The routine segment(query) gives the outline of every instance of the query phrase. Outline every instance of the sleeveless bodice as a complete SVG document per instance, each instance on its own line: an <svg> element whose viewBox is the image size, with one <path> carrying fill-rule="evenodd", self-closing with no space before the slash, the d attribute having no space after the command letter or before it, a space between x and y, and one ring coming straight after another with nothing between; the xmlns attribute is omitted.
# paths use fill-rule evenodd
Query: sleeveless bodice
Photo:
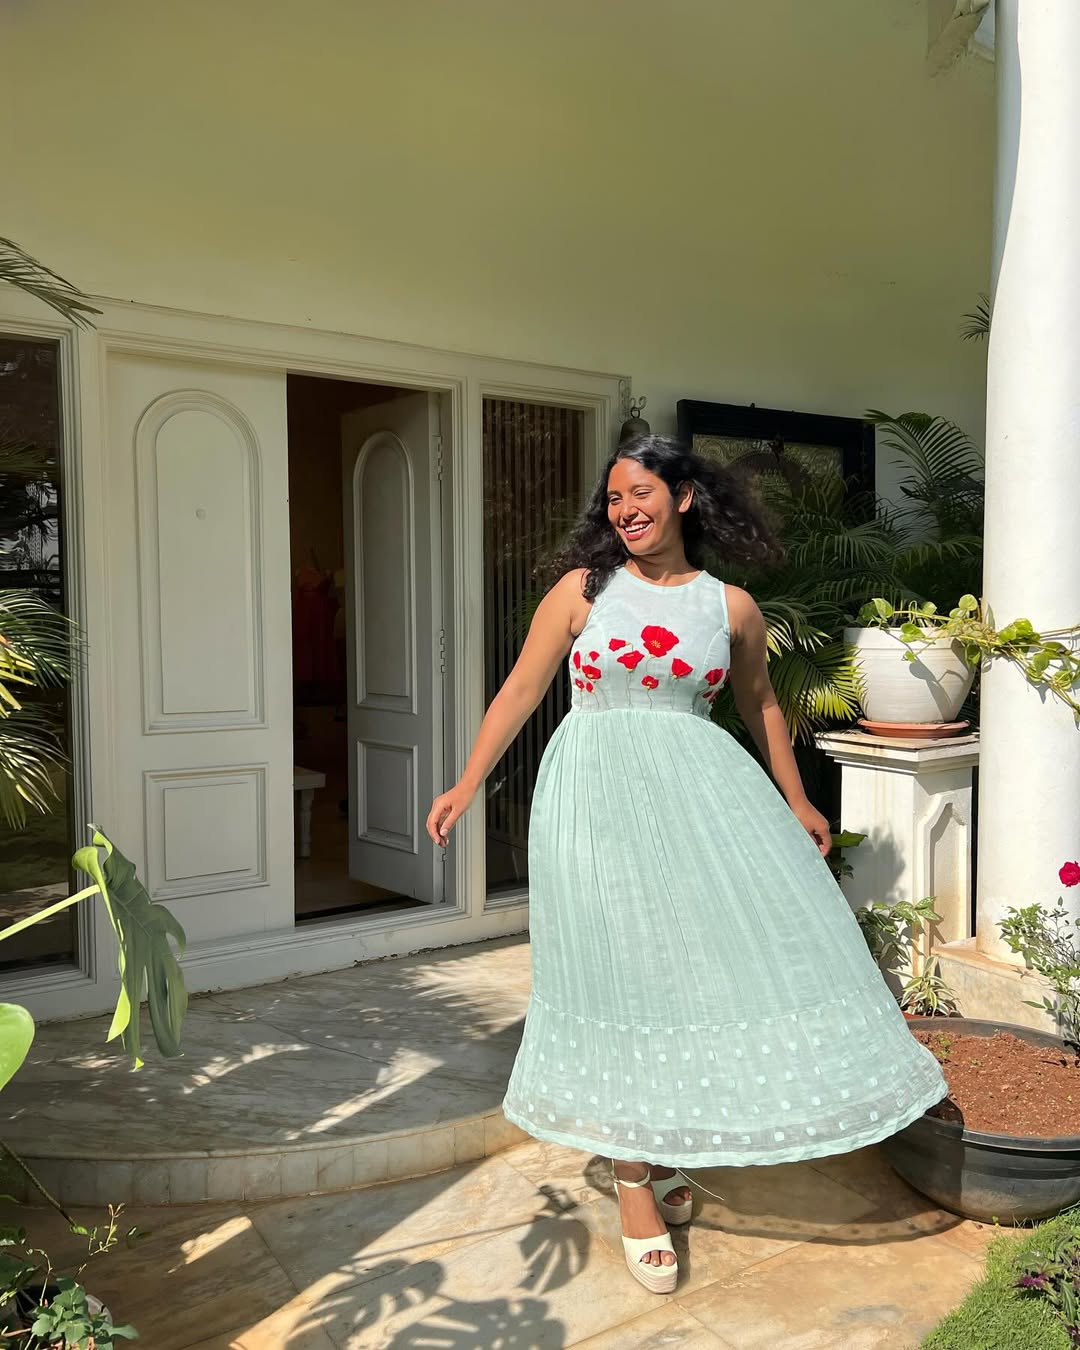
<svg viewBox="0 0 1080 1350"><path fill-rule="evenodd" d="M569 660L573 712L589 713L619 709L692 713L708 718L711 704L727 679L730 660L730 636L725 585L704 571L690 582L674 586L660 586L636 577L623 568L616 572L593 605L587 623L573 645Z"/></svg>

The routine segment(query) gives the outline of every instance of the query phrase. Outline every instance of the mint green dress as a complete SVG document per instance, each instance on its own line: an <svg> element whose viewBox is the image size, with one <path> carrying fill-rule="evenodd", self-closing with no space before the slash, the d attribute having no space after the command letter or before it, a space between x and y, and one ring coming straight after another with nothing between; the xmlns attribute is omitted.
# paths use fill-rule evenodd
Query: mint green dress
<svg viewBox="0 0 1080 1350"><path fill-rule="evenodd" d="M728 676L730 645L725 586L706 572L678 587L659 587L620 569L603 590L571 652L572 707L548 745L538 775L529 838L532 989L524 1033L503 1106L507 1118L538 1138L618 1158L687 1167L781 1163L848 1151L880 1140L907 1125L946 1094L937 1060L913 1038L825 861L762 769L710 716L710 705Z"/></svg>

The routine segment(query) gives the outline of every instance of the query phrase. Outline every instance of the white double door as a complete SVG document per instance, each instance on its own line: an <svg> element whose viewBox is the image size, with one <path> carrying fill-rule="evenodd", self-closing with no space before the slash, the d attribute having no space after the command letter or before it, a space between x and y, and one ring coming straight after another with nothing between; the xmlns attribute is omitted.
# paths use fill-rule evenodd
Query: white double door
<svg viewBox="0 0 1080 1350"><path fill-rule="evenodd" d="M110 710L108 739L92 743L100 823L136 862L153 898L169 902L195 945L287 928L294 923L293 727L286 381L284 373L118 354L109 358L105 478L111 515L97 530L106 563L110 621L105 689ZM420 826L442 757L440 659L440 503L432 453L439 412L433 396L418 393L357 415L343 423L349 636L350 872L359 878L421 900L440 900L442 867Z"/></svg>

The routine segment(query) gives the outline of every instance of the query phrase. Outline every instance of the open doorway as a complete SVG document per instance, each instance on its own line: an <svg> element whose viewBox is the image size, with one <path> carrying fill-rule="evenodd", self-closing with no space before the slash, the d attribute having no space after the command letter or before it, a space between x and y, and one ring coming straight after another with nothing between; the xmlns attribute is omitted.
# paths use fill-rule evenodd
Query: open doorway
<svg viewBox="0 0 1080 1350"><path fill-rule="evenodd" d="M289 463L294 739L294 796L296 812L295 905L297 921L323 920L349 912L377 914L443 902L442 863L419 826L444 756L443 503L439 397L423 391L291 374L287 383Z"/></svg>

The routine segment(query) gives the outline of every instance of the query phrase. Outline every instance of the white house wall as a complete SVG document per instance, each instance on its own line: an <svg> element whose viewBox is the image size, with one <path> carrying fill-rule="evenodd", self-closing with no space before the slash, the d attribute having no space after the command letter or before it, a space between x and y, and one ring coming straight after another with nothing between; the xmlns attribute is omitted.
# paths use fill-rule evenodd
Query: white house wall
<svg viewBox="0 0 1080 1350"><path fill-rule="evenodd" d="M237 0L163 5L131 0L4 5L0 55L7 104L26 110L27 130L6 153L3 230L96 294L587 369L631 372L655 426L669 427L679 396L855 414L868 406L943 411L980 435L983 414L983 351L958 339L958 322L988 283L994 71L988 62L968 61L937 80L926 74L927 14L920 0L758 0L752 4L641 0L363 0Z"/></svg>

